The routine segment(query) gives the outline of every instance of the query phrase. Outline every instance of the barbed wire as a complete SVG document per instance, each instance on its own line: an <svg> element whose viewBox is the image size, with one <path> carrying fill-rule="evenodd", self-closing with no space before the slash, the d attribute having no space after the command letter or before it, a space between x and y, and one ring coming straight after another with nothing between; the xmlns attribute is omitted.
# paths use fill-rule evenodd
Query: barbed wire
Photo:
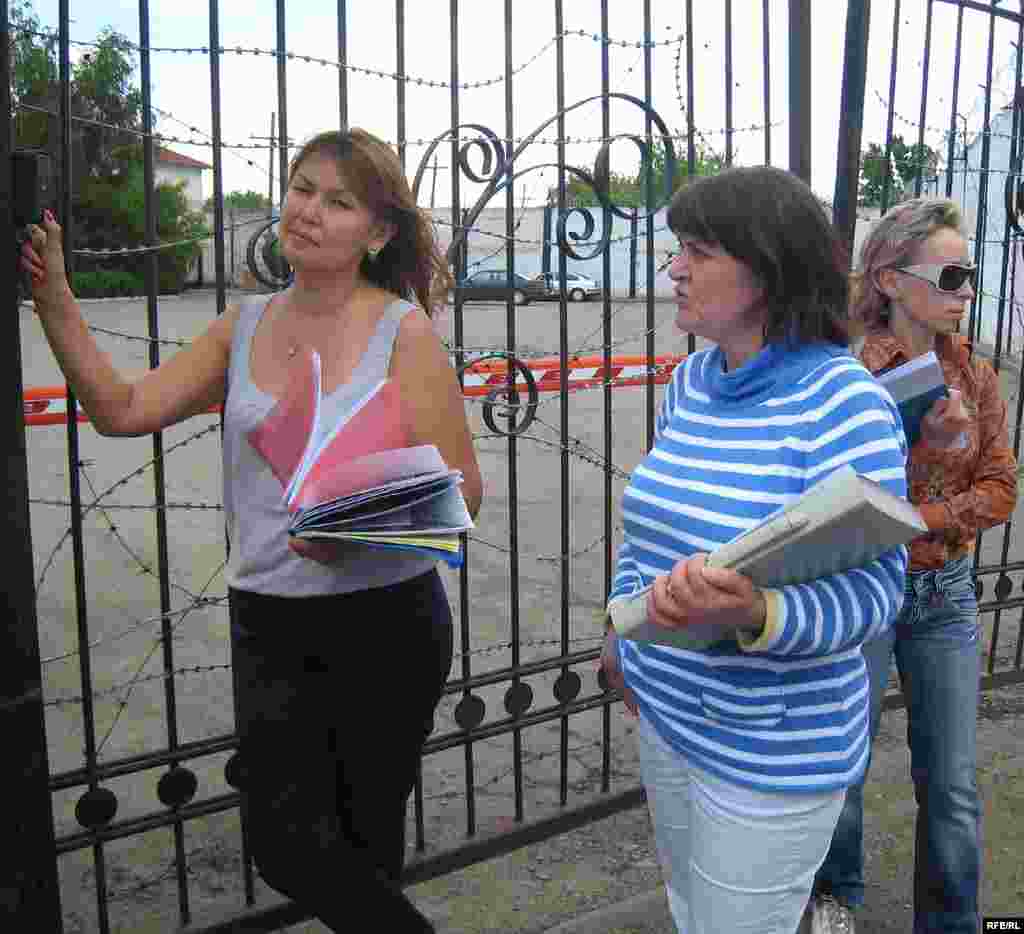
<svg viewBox="0 0 1024 934"><path fill-rule="evenodd" d="M124 255L135 255L207 241L215 238L216 234L212 232L206 235L150 246L96 250L90 249L75 249L70 252L77 256L84 256L96 259L109 259ZM431 217L430 221L433 225L450 228L454 231L462 231L518 244L536 246L560 247L558 240L541 240L511 236L492 232L479 227L458 224ZM608 245L611 246L634 239L632 234L608 239ZM231 229L271 220L267 218L246 220L235 225ZM574 246L583 247L595 245L601 240L585 240L573 241ZM660 233L670 229L663 225L654 227L653 233Z"/></svg>
<svg viewBox="0 0 1024 934"><path fill-rule="evenodd" d="M126 638L142 629L178 619L197 608L225 606L228 598L226 594L216 597L193 597L193 605L136 620L131 626L117 632L95 638L87 642L85 647L92 650ZM81 646L59 654L40 658L42 665L53 664L77 658L81 651Z"/></svg>
<svg viewBox="0 0 1024 934"><path fill-rule="evenodd" d="M502 414L506 415L522 411L537 411L546 406L562 403L562 393L552 393L550 399L542 399L536 402L526 401L515 403L508 401L497 402L484 397L466 397L463 402L471 406L494 406L500 409ZM630 377L614 377L583 386L568 386L565 394L566 398L582 393L602 391L607 388L626 387L634 387L634 383L629 381L638 378L633 376ZM657 375L657 367L648 367L643 375ZM505 437L502 435L480 434L477 438ZM500 391L504 388L505 383L496 383L493 388ZM529 435L518 435L517 437L529 439ZM603 350L602 345L591 350ZM568 358L571 366L573 358ZM505 353L503 349L495 352ZM630 342L636 339L631 337ZM519 388L520 395L523 389Z"/></svg>
<svg viewBox="0 0 1024 934"><path fill-rule="evenodd" d="M144 254L191 244L204 242L216 238L216 231L204 235L176 241L137 247L101 249L78 248L71 250L73 255L88 257L95 259L108 259L119 256ZM224 232L229 233L247 226L253 226L260 223L267 223L269 219L265 217L258 217L239 221L224 226Z"/></svg>
<svg viewBox="0 0 1024 934"><path fill-rule="evenodd" d="M972 140L968 145L985 136L996 138L1013 139L1012 135L998 132L983 128L971 131ZM937 127L926 124L923 127L925 131L938 133L947 136L959 137L963 135L960 129L956 127ZM896 120L915 129L923 128L920 121L905 116L894 110L893 115ZM888 112L889 102L878 89L873 89L873 93L881 104ZM991 127L991 120L987 126Z"/></svg>
<svg viewBox="0 0 1024 934"><path fill-rule="evenodd" d="M513 242L524 245L557 247L561 246L557 240L542 240L516 237L493 232L471 225L464 225L438 218L430 217L431 224L450 228L456 232L460 231ZM608 247L634 239L634 234L627 234L622 236L609 238ZM602 242L600 239L572 240L574 246L586 247L595 245ZM667 225L654 226L652 233L662 233L670 229ZM635 239L639 240L644 239L638 232ZM595 206L580 206L585 207L597 207ZM578 210L581 208L572 208Z"/></svg>
<svg viewBox="0 0 1024 934"><path fill-rule="evenodd" d="M141 557L127 542L121 534L117 525L107 512L107 507L97 495L95 486L87 470L83 464L80 474L93 495L93 500L100 515L106 521L110 531L121 546L132 558L141 572L152 577L157 577L151 565L147 564ZM170 587L181 592L193 601L197 600L197 596L183 586L170 579L168 581Z"/></svg>
<svg viewBox="0 0 1024 934"><path fill-rule="evenodd" d="M939 175L943 177L950 175L955 179L964 175L973 176L993 175L1010 176L1024 176L1024 172L1020 169L1014 170L1008 169L971 167L969 166L965 169L957 169L954 167L946 167Z"/></svg>
<svg viewBox="0 0 1024 934"><path fill-rule="evenodd" d="M161 672L135 678L132 682L127 682L107 688L89 692L88 696L93 700L103 700L120 692L130 683L132 687L155 681L162 681L185 674L207 673L215 671L227 671L231 669L230 663L213 665L192 666L174 669L170 672ZM43 707L60 707L76 705L84 703L86 695L80 694L48 699L44 701ZM97 757L108 737L104 737L103 741L97 746L96 753ZM122 709L127 705L127 701L118 702Z"/></svg>
<svg viewBox="0 0 1024 934"><path fill-rule="evenodd" d="M203 235L154 245L100 249L76 248L71 251L74 255L91 258L95 260L110 259L120 256L144 254L212 240L216 237L216 231ZM560 243L556 240L542 240L512 236L494 232L472 225L464 225L431 216L429 219L432 225L449 228L454 232L463 231L481 236L524 245L560 248ZM269 218L263 217L246 219L224 227L225 232L260 223L278 222L280 218L276 216ZM640 235L626 234L619 237L611 237L607 242L609 247L635 239L641 239ZM573 240L574 246L585 247L599 244L601 240ZM665 224L653 228L653 233L662 233L669 229Z"/></svg>
<svg viewBox="0 0 1024 934"><path fill-rule="evenodd" d="M599 453L580 438L569 437L566 444L559 439L554 441L530 435L519 435L518 438L529 440L542 446L546 446L554 449L560 453L564 452L581 460L599 468L602 472L606 471L618 479L625 481L630 480L631 474L608 461ZM534 420L558 435L562 434L558 427L545 422L539 418ZM484 437L504 437L501 435L488 435Z"/></svg>
<svg viewBox="0 0 1024 934"><path fill-rule="evenodd" d="M95 756L98 757L112 736L126 709L136 686L144 681L152 680L152 677L144 677L142 673L156 652L164 643L164 638L170 638L173 632L200 603L196 601L172 623L172 633L165 637L163 633L153 641L152 646L136 669L136 674L126 682L121 683L118 688L127 688L125 695L119 702L113 718L106 732L96 747ZM203 596L227 564L226 556L213 572L199 592L199 597ZM197 666L193 670L197 673L200 669L214 670L213 666ZM164 681L169 673L164 672Z"/></svg>
<svg viewBox="0 0 1024 934"><path fill-rule="evenodd" d="M160 504L154 503L128 504L106 504L101 508L106 511L125 510L154 511L152 512L178 510L223 510L222 504L212 503L177 502ZM29 497L28 502L33 505L40 505L70 508L73 504L70 500L62 499L38 498Z"/></svg>
<svg viewBox="0 0 1024 934"><path fill-rule="evenodd" d="M213 238L215 234L210 234L203 236L195 237L153 245L110 249L100 249L76 248L71 251L73 255L98 259L107 259L117 256L137 255L151 253L206 241Z"/></svg>
<svg viewBox="0 0 1024 934"><path fill-rule="evenodd" d="M209 665L181 666L169 671L156 672L146 675L138 674L126 682L92 691L87 694L75 694L43 700L43 707L62 707L82 704L87 696L93 700L103 700L116 695L127 687L133 688L143 684L172 679L183 675L231 670L233 665L229 662ZM604 632L591 636L579 636L564 641L560 638L555 638L498 643L481 648L453 653L454 659L483 656L511 650L516 647L520 649L570 645L595 645L605 640ZM34 698L37 694L32 692L21 698L5 702L5 707L12 706L19 701ZM118 716L129 701L125 699L118 702ZM109 732L97 747L97 756L109 737ZM182 617L196 607L189 607L179 611ZM155 642L154 650L159 648L163 637ZM151 652L142 666L146 665L152 656ZM200 603L196 606L204 606L208 603Z"/></svg>
<svg viewBox="0 0 1024 934"><path fill-rule="evenodd" d="M178 860L174 858L154 874L117 890L109 885L105 894L108 901L133 898L175 877L178 872ZM444 791L425 795L423 800L432 802L453 799L467 793L486 794L490 788L504 780L515 771L514 765L462 792ZM198 847L186 855L182 870L186 876L195 876L209 860L209 847ZM535 752L524 752L521 763L524 773L530 767L562 753L561 747ZM566 749L566 754L572 756L582 765L586 765L582 758L590 751L602 749L605 744L602 738ZM631 767L609 767L608 776L612 779L636 779L639 775L638 764ZM604 770L591 767L590 774L583 779L577 779L573 784L576 790L583 790L587 785L601 780ZM528 787L539 787L542 783L524 774L524 780Z"/></svg>
<svg viewBox="0 0 1024 934"><path fill-rule="evenodd" d="M607 541L607 537L603 534L594 539L588 544L580 548L571 551L567 554L570 559L574 559L582 557L588 554ZM549 555L539 554L536 557L537 560L545 562L558 562L562 560L562 555L553 553ZM623 530L621 525L616 525L614 531L621 532Z"/></svg>
<svg viewBox="0 0 1024 934"><path fill-rule="evenodd" d="M525 774L527 767L562 754L561 747L534 753L524 752L519 766L523 771L524 784L528 787L537 787L542 783L532 779ZM515 773L517 766L513 765L495 774L489 779L473 786L472 790L474 794L486 793L488 789ZM573 748L566 748L565 753L577 758L594 749L602 749L605 744L603 738L586 742ZM424 796L424 801L449 800L462 797L467 793L467 789L451 789ZM616 778L630 777L635 779L639 774L638 767L629 770L609 768L609 776ZM585 786L587 780L578 780L573 784L578 788ZM591 775L591 780L597 780L597 776ZM603 770L597 774L603 774Z"/></svg>
<svg viewBox="0 0 1024 934"><path fill-rule="evenodd" d="M192 344L191 340L159 338L125 332L89 324L88 330L129 341L183 348ZM453 356L461 353L469 364L476 357L508 353L507 345L455 345L442 337L442 343L447 353ZM646 328L621 337L609 344L609 349L615 349L656 334L668 321L658 323L652 328ZM571 365L581 357L604 349L605 343L588 345L584 343L603 328L603 323L582 338L583 343L571 352L567 359ZM525 362L552 357L551 350L522 348L516 351L517 358ZM611 320L637 304L640 299L617 303L611 314ZM45 505L67 505L65 500L33 500ZM187 503L175 504L172 508L208 508L203 506ZM666 268L667 263L656 268L659 272ZM609 381L608 385L617 385L614 379Z"/></svg>
<svg viewBox="0 0 1024 934"><path fill-rule="evenodd" d="M471 263L467 264L466 271L480 266L507 249L508 245L511 240L507 240L490 253L476 260ZM516 219L512 229L512 237L516 233L526 217L526 201L527 193L524 187L521 198L520 211L519 215Z"/></svg>
<svg viewBox="0 0 1024 934"><path fill-rule="evenodd" d="M194 594L185 587L171 582L191 600L188 606L137 620L125 629L89 640L87 647L92 650L120 640L148 627L168 621L176 628L194 609L222 606L226 603L226 595L211 597L204 595L212 581L224 566L223 561L198 594ZM82 466L86 481L93 495L93 500L84 506L83 516L94 509L104 515L119 544L133 559L143 572L153 575L153 569L145 563L118 532L116 526L104 512L112 506L101 502L105 497L150 466L152 462L133 471L102 493L98 492ZM103 742L108 740L131 696L131 689L134 685L154 680L157 676L142 676L142 672L163 639L161 634L133 677L128 681L95 693L94 697L101 699L128 687L128 695L119 702L119 711ZM568 451L571 455L604 469L606 461L582 439L570 438L570 444L560 445L546 439L526 437L548 446ZM513 643L503 642L459 653L463 657L480 656L510 649ZM78 657L84 648L80 647L40 659L43 664L52 664ZM574 557L580 557L590 552L606 540L602 534L582 548L570 553ZM508 553L508 549L479 537L470 535L470 542ZM518 643L521 648L561 644L559 640L531 640ZM52 552L40 577L41 585L52 562L68 533L67 532ZM545 562L558 561L561 556L540 553L523 557ZM73 703L81 696L53 700L54 705ZM612 472L621 478L628 478L628 474L611 465ZM70 501L50 500L48 504L71 506ZM179 668L178 674L209 669ZM540 419L539 423L555 433L558 429ZM126 508L154 508L141 504L127 504ZM574 641L583 643L599 637L582 637ZM222 509L219 505L203 504L205 508Z"/></svg>
<svg viewBox="0 0 1024 934"><path fill-rule="evenodd" d="M112 123L72 114L71 121L130 135L142 139L152 139L159 142L170 142L201 147L212 147L231 150L238 149L263 149L278 148L265 143L240 143L220 142L219 147L211 140L197 140L175 136L158 132L147 132L136 127ZM50 109L24 102L17 102L12 105L15 110L22 110L57 117L58 113ZM171 119L178 119L154 105L152 109ZM183 123L193 132L206 133L199 128ZM260 168L252 160L244 159L252 168ZM270 174L263 168L264 174ZM295 142L290 140L290 145Z"/></svg>
<svg viewBox="0 0 1024 934"><path fill-rule="evenodd" d="M681 74L681 62L685 33L678 36L673 68L676 98L681 116L687 117L688 110L683 98ZM694 126L693 133L703 145L713 152L709 142L701 130ZM689 140L689 133L679 138ZM763 125L758 129L764 129Z"/></svg>
<svg viewBox="0 0 1024 934"><path fill-rule="evenodd" d="M94 509L98 508L98 502L104 499L114 491L136 477L141 475L156 463L155 457L113 484L90 503L85 504L81 510L81 517L83 521ZM41 590L47 574L57 555L72 533L70 526L62 535L50 553L36 582L35 588L37 593ZM215 431L219 431L220 427L219 422L196 432L172 445L165 450L162 455L164 459L173 452ZM81 469L83 462L79 461L75 468Z"/></svg>
<svg viewBox="0 0 1024 934"><path fill-rule="evenodd" d="M235 46L221 46L216 49L218 54L265 56L307 63L412 85L451 90L452 83L444 80L423 78L354 64L285 50ZM520 74L564 38L585 38L604 45L626 48L652 48L673 45L678 39L660 40L622 40L581 29L575 30L569 29L557 34L521 65L511 68L512 77ZM134 52L193 54L209 55L211 50L209 46L152 46L148 48L126 40L126 45ZM494 78L459 82L454 86L462 91L502 85L507 77L503 74ZM59 36L53 26L43 30L14 25L11 30L57 42ZM69 39L69 44L77 47L100 48L101 42Z"/></svg>
<svg viewBox="0 0 1024 934"><path fill-rule="evenodd" d="M487 547L500 553L508 555L513 554L512 550L506 546L492 542L472 534L469 539L476 545ZM569 558L581 557L591 552L607 539L603 534L587 545L569 552ZM563 558L560 554L543 554L539 553L531 556L535 560L548 563L557 562ZM474 436L474 441L496 439L497 435ZM622 526L616 526L614 531L622 531ZM502 644L507 646L512 644Z"/></svg>
<svg viewBox="0 0 1024 934"><path fill-rule="evenodd" d="M154 344L165 346L173 346L184 347L190 345L192 341L166 338L155 338L147 336L134 335L94 325L88 325L88 330L127 340L144 342L148 344Z"/></svg>
<svg viewBox="0 0 1024 934"><path fill-rule="evenodd" d="M190 145L199 145L216 149L218 148L213 139L212 133L190 125L170 112L151 104L151 109L162 117L173 121L187 127L192 132L201 133L207 137L207 141L202 143L193 142L163 135L159 137L161 141L171 142ZM221 141L219 148L227 150L228 154L257 170L272 180L272 173L261 165L235 151L239 149L251 149L257 147L253 144L226 144ZM264 144L269 150L269 144ZM154 133L154 140L158 137Z"/></svg>
<svg viewBox="0 0 1024 934"><path fill-rule="evenodd" d="M87 645L90 650L115 642L152 625L169 621L175 630L194 609L225 605L226 596L209 597L205 595L210 585L223 568L222 562L198 594L193 594L185 588L178 586L191 600L190 606L138 620L125 629L91 640ZM176 669L172 672L146 676L142 673L163 640L163 633L156 640L132 678L113 687L93 692L91 696L100 700L120 693L127 688L127 692L118 702L118 708L113 721L98 746L98 752L108 742L129 703L135 686L177 675L222 670L230 666L195 666ZM80 465L94 499L83 508L83 516L96 508L106 518L119 543L145 573L153 574L152 570L127 543L105 511L109 506L101 502L104 498L152 465L154 459L99 493L84 469L84 462ZM604 470L607 462L582 439L571 438L568 445L534 437L537 442L567 452ZM460 657L480 656L509 650L514 646L512 642L503 642L460 652ZM82 646L67 652L45 657L42 662L49 665L81 655ZM519 648L561 645L561 639L519 641ZM571 554L576 557L584 556L606 540L603 534ZM83 702L83 695L48 700L47 706L60 706ZM40 577L41 585L52 562L68 533L64 534L48 560ZM470 541L506 552L510 550L471 535ZM538 561L558 561L560 556L540 553L534 556ZM571 640L577 644L600 641L601 635ZM212 427L178 443L177 447L196 439L216 427ZM628 474L611 465L612 472L621 478L628 478ZM540 419L538 423L555 433L558 429ZM71 506L70 501L46 501L50 504ZM129 508L148 508L142 504L121 504ZM204 503L205 508L223 508Z"/></svg>
<svg viewBox="0 0 1024 934"><path fill-rule="evenodd" d="M148 133L138 128L110 123L91 118L73 115L70 120L116 132L122 132L143 139L207 148L219 148L229 150L267 150L280 148L280 143L251 142L247 143L215 142L209 132L180 119L166 111L154 106L154 111L187 127L191 132L203 134L207 139L197 139L177 136L156 131ZM528 141L532 144L557 146L562 145L602 144L619 140L617 135L603 136L505 137L496 134L495 139L507 145L515 146ZM767 125L752 124L737 127L699 128L694 131L700 136L757 132L783 125L783 121ZM401 145L410 146L427 146L433 144L435 139L419 138L408 138L403 141L382 140L388 145L396 149ZM54 117L58 116L57 112L43 107L22 102L13 104L15 109L39 113ZM444 140L460 145L485 139L479 135L460 135ZM269 172L251 160L238 156L250 166L258 169L269 176ZM688 133L667 134L674 141L688 140ZM297 141L289 138L286 145L289 150L297 147Z"/></svg>
<svg viewBox="0 0 1024 934"><path fill-rule="evenodd" d="M627 343L657 335L658 331L667 323L674 320L675 313L673 310L671 319L657 323L653 327L645 329L629 337L609 342L607 346L610 351ZM606 345L602 343L588 346L586 342L596 335L599 330L603 330L604 322L583 337L580 346L573 352L576 357L604 350ZM611 314L612 321L618 315L625 311L628 306L622 305ZM654 372L653 368L649 367L647 372ZM606 385L614 385L610 380Z"/></svg>
<svg viewBox="0 0 1024 934"><path fill-rule="evenodd" d="M97 748L97 755L109 740L129 703L136 686L155 681L163 681L181 676L230 670L231 664L225 664L184 667L148 675L142 673L165 638L161 633L132 677L127 681L109 688L94 692L90 696L100 699L127 691L120 700L113 722ZM152 504L103 504L103 499L151 466L155 459L98 495L81 461L79 466L89 485L93 499L82 511L83 518L93 509L98 509L120 545L136 562L145 573L153 574L153 569L146 564L124 539L106 510L116 509L199 509L223 510L222 504L194 503ZM91 649L120 640L141 629L168 620L175 630L197 608L225 605L226 596L206 597L206 592L223 568L222 562L197 595L178 585L174 585L193 600L189 606L135 622L131 627L89 642L86 646ZM560 428L537 417L538 424L559 437L552 439L533 436L520 436L569 455L610 473L619 480L628 481L630 474L613 464L584 440L572 437L562 440ZM448 82L434 82L327 60L285 52L283 57L324 65L332 65L359 73L435 87L453 87ZM562 646L567 643L559 638L499 643L456 653L460 657L480 656L529 647ZM111 250L75 250L76 255L99 257L140 253L170 248L211 239L213 234L159 245ZM677 98L681 111L685 114L679 70L683 36L663 42L629 43L593 35L593 39L609 45L642 48L675 43L677 47L675 76ZM512 235L494 233L476 227L451 224L439 219L433 223L502 240L534 245L558 245L555 241L521 239L515 236L525 215L521 215L516 221ZM177 137L154 133L149 134L80 117L73 117L83 122L165 141L183 144L213 146L213 142L198 143ZM775 124L705 131L694 127L694 135L710 148L706 133L731 133L759 131L784 124L781 120ZM128 339L186 347L189 342L136 336L98 327L90 327L95 331ZM565 138L561 139L542 138L533 141L544 144L603 143L614 137ZM585 32L569 30L555 37L513 74L526 68L562 38L573 35L586 36ZM278 50L220 48L219 53L227 53L282 56ZM620 381L612 378L591 386L568 388L569 393L601 390L618 385ZM581 557L607 541L607 537L602 534L580 549L570 552L570 557ZM85 695L56 698L46 701L44 706L60 706L84 702ZM269 149L271 144L233 144L221 142L220 146L226 149ZM207 48L154 48L152 52L209 53ZM483 87L504 82L505 78L501 77L490 81L461 83L456 86L465 89ZM662 325L642 331L638 336L621 339L610 346L620 346L656 332ZM595 644L603 640L603 634L567 640L569 644ZM604 343L587 349L586 344L595 331L583 338L583 345L574 352L574 356L606 348ZM74 651L43 659L44 664L59 661L79 655L83 647ZM511 553L509 549L470 535L472 543ZM220 426L212 426L169 449L164 456L176 448L215 430ZM40 586L55 555L69 534L69 529L51 555L39 581ZM55 500L31 500L38 504L72 507L71 501ZM537 560L547 562L559 561L563 556L539 553L533 556ZM405 145L426 145L429 140L404 140ZM634 239L630 235L608 241L609 245ZM227 228L232 230L259 221L246 221ZM687 140L690 134L672 135L673 140ZM560 395L542 403L562 402L564 397ZM499 781L503 776L497 776L486 782L484 787ZM201 133L206 132L189 125L191 132ZM1006 170L983 170L988 172L1007 174ZM508 411L524 406L507 404ZM72 42L76 45L97 45L97 43ZM517 144L526 138L505 141ZM981 295L998 298L990 293L980 291ZM473 399L474 403L485 404L486 400ZM621 306L615 314L622 312L628 306ZM601 241L580 241L582 245ZM485 348L491 352L506 348ZM43 110L24 105L27 110ZM489 257L474 262L478 266ZM658 227L655 232L665 231L666 227ZM251 166L257 167L251 160L244 160ZM169 119L178 119L161 111ZM616 532L622 532L622 526L616 526ZM991 134L1008 138L1008 134ZM461 142L476 138L459 138ZM497 434L486 437L503 437Z"/></svg>

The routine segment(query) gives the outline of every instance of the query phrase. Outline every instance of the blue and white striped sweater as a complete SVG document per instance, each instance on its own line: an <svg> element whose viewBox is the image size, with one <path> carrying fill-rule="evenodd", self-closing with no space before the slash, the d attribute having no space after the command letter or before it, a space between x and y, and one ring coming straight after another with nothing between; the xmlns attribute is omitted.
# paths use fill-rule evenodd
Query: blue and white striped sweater
<svg viewBox="0 0 1024 934"><path fill-rule="evenodd" d="M899 416L889 396L857 360L839 346L819 344L795 348L772 344L733 373L724 372L722 352L716 348L693 355L674 371L657 421L655 446L635 470L623 498L624 542L619 554L612 598L639 590L683 558L727 542L845 463L905 498L906 447ZM699 653L620 640L624 676L645 715L673 747L705 768L737 782L765 790L808 792L845 787L858 779L866 768L868 691L860 644L892 624L902 604L907 555L901 546L865 567L779 590L779 623L772 636L747 652L731 641Z"/></svg>

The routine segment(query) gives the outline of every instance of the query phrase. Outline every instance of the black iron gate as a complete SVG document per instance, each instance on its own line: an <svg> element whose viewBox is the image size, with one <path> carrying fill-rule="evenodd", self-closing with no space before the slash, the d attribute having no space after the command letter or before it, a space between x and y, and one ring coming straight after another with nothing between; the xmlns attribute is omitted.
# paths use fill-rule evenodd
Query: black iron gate
<svg viewBox="0 0 1024 934"><path fill-rule="evenodd" d="M621 6L602 0L592 29L567 21L562 0L550 0L554 36L526 64L553 56L554 107L543 121L523 127L514 91L525 66L512 53L517 4L496 0L493 8L503 36L503 72L496 80L468 82L460 72L460 0L435 4L451 25L447 81L407 74L406 2L394 0L394 69L350 63L346 0L338 0L336 59L307 57L286 28L285 0L276 0L276 48L227 48L220 38L218 0L209 3L209 32L188 49L151 48L149 3L139 0L138 61L144 104L141 126L147 196L145 335L116 328L115 340L141 339L149 366L157 366L162 346L179 343L158 314L153 149L176 139L154 131L150 93L151 54L200 53L208 64L216 292L208 299L211 316L227 305L223 154L241 146L221 138L222 65L233 56L269 56L276 68L278 178L285 178L289 153L288 79L301 61L337 70L340 126L349 123L350 78L369 75L395 83L395 117L367 128L393 141L419 192L446 158L450 206L432 215L455 268L503 268L508 276L540 249L557 249L553 272L563 284L572 268L600 269L603 298L582 308L570 303L568 288L542 309L550 353L522 309L511 303L479 313L455 294L448 343L480 422L479 444L493 460L487 496L498 505L469 542L467 566L449 584L458 619L457 661L411 808L416 851L408 866L408 882L425 880L641 803L635 775L619 768L624 737L613 697L596 675L601 610L612 574L618 495L629 464L652 442L661 346L672 327L656 296L665 236L656 203L578 206L579 190L612 190L612 145L636 147L645 192L672 185L674 159L692 176L708 164L731 164L740 138L743 161L771 163L787 137L789 169L811 180L810 0L789 0L787 22L773 21L770 0L725 1L715 22L694 16L693 4L629 4L628 31L617 34L610 18ZM179 927L198 931L268 930L303 919L297 909L261 892L246 853L244 824L229 823L214 843L239 889L197 906L195 867L202 859L187 845L196 828L237 817L239 800L232 783L234 735L230 727L188 740L178 721L204 676L223 677L230 695L230 664L199 656L181 639L180 621L206 613L224 641L225 599L181 584L175 548L201 549L194 541L177 542L170 518L204 509L219 522L218 503L175 500L168 456L216 442L217 423L169 442L153 437L145 465L103 486L94 485L91 441L73 416L66 419L66 501L31 497L29 478L57 465L26 446L21 319L13 313L5 346L15 388L7 458L9 573L6 622L0 633L0 724L15 748L16 778L0 829L2 839L22 841L0 855L0 905L19 930L62 931L70 913L68 877L91 890L89 909L74 913L76 929L110 931L124 895L168 887ZM70 550L72 651L40 651L39 591L55 556L34 569L29 509L66 509ZM867 3L850 2L835 208L837 224L854 234L867 56ZM1021 678L1021 626L1009 657L1002 615L1024 605L1012 592L1024 560L1014 560L1008 525L998 548L979 548L978 585L995 576L994 598L981 606L993 619L987 686ZM153 580L148 616L108 629L109 600L96 597L87 547L101 547L86 519L98 517L129 560L115 567ZM97 707L114 699L113 726L141 681L156 684L164 739L109 755ZM73 46L92 43L71 33L67 0L53 29L61 91L52 117L60 150L59 215L73 236L69 89ZM1016 366L1021 354L1013 317L1016 222L999 231L1002 255L992 351L997 364ZM148 628L154 632L159 669L97 683L96 650ZM1020 14L969 0L919 0L931 37L933 7L952 8L957 20L957 69L961 36L995 35L997 18L1021 29ZM115 502L114 492L140 477L150 484L151 557L133 552L123 517L144 504ZM445 97L447 115L429 140L409 137L407 93L426 84ZM626 303L613 266L616 247L629 244L631 227L641 233L643 301ZM118 845L157 834L162 845L158 871L124 880L126 860ZM552 178L542 212L555 228L530 236L520 194L542 170ZM584 94L566 97L574 41L598 47L597 66ZM1017 211L1021 121L1013 109L1005 192L1009 218ZM754 62L734 63L734 11L759 23ZM503 126L474 112L471 91L486 85L503 89ZM83 753L74 765L54 767L56 740L66 716ZM891 157L901 4L894 13L886 161ZM989 111L985 111L976 177L994 178ZM783 121L773 87L782 39L789 43ZM737 125L735 96L742 70L744 94L757 100L752 125ZM701 44L718 52L715 105L708 100ZM46 680L53 663L71 658L77 691ZM612 65L616 50L628 51L643 80L623 92L625 68ZM481 791L505 787L508 807L496 819ZM924 141L929 66L926 46L919 129ZM991 231L985 209L978 211L978 259ZM549 797L528 791L540 769L551 778ZM273 252L254 243L249 255L272 258L262 271L274 279ZM0 173L7 204L17 205L10 174ZM980 301L970 325L979 335L988 310ZM6 6L0 29L5 57L11 48ZM670 81L655 85L656 64L668 61ZM665 170L655 179L651 153L660 146ZM211 688L199 688L202 703L225 700ZM470 381L484 372L486 391L473 395ZM627 349L641 376L623 375ZM576 136L571 122L583 116L591 129ZM1016 393L1017 445L1023 403ZM569 155L589 144L587 162ZM958 153L951 133L946 166ZM929 183L922 164L915 190ZM15 211L4 218L13 239ZM9 266L8 296L17 288ZM554 159L534 155L553 146Z"/></svg>
<svg viewBox="0 0 1024 934"><path fill-rule="evenodd" d="M970 312L968 331L976 352L987 355L1001 376L1010 414L1011 442L1019 453L1024 399L1021 386L1022 303L1024 299L1024 230L1020 224L1024 195L1021 179L1024 139L1021 45L1024 35L1024 3L935 0L913 4L894 0L889 21L873 24L872 37L886 50L887 72L874 81L867 70L869 3L849 4L835 205L835 221L853 242L856 227L905 197L926 195L950 197L960 202L969 228L969 244L979 268L979 285ZM1013 535L1016 519L979 537L974 566L975 584L987 638L983 690L1023 680L1024 626L1006 614L1024 607L1020 589L1021 553ZM884 132L873 148L861 143L865 110L873 106L884 121ZM872 162L887 168L874 174L876 213L863 217L865 181ZM907 53L908 12L915 14L913 39L922 43ZM888 707L903 703L897 692L887 698Z"/></svg>

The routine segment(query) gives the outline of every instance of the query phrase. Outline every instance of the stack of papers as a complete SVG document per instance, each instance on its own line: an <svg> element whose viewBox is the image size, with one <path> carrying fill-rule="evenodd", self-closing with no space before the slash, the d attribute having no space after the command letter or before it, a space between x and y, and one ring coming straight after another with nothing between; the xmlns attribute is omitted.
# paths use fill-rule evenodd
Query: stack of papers
<svg viewBox="0 0 1024 934"><path fill-rule="evenodd" d="M934 351L930 351L899 366L877 374L876 378L889 392L899 409L908 446L913 446L920 437L921 421L936 400L949 396L942 367Z"/></svg>
<svg viewBox="0 0 1024 934"><path fill-rule="evenodd" d="M874 481L857 473L850 464L842 466L749 529L708 554L707 566L737 570L760 588L773 588L804 583L868 564L887 551L927 533L927 527L915 506ZM648 621L646 607L650 585L627 598L618 598L609 605L609 615L618 634L626 639L697 650L734 637L736 633L714 624L693 624L670 628Z"/></svg>
<svg viewBox="0 0 1024 934"><path fill-rule="evenodd" d="M299 538L317 541L348 541L384 549L398 549L425 554L458 567L462 563L461 533L474 527L461 493L462 473L449 468L434 445L410 445L409 421L395 383L385 379L368 388L345 419L314 444L321 418L321 368L319 356L312 351L304 367L298 368L285 393L264 420L247 437L285 487L284 500L294 518L287 532Z"/></svg>
<svg viewBox="0 0 1024 934"><path fill-rule="evenodd" d="M331 496L325 495L314 504L299 510L288 532L299 538L322 541L335 540L357 542L382 548L410 550L442 558L455 567L462 562L460 533L474 528L459 487L463 480L461 472L447 468L435 446L425 445L375 453L340 466L330 477Z"/></svg>

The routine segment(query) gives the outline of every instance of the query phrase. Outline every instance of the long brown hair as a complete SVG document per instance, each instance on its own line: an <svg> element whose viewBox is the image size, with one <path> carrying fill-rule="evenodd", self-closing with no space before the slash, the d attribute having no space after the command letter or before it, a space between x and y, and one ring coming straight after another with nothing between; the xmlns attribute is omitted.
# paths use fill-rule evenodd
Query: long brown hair
<svg viewBox="0 0 1024 934"><path fill-rule="evenodd" d="M402 298L417 301L431 317L436 305L444 299L452 280L447 264L436 243L430 221L416 203L397 156L388 144L364 130L354 127L346 131L328 131L318 134L306 142L290 162L289 184L299 166L310 154L321 153L333 159L350 190L371 213L376 221L393 224L397 231L375 257L365 256L359 270L366 279Z"/></svg>

